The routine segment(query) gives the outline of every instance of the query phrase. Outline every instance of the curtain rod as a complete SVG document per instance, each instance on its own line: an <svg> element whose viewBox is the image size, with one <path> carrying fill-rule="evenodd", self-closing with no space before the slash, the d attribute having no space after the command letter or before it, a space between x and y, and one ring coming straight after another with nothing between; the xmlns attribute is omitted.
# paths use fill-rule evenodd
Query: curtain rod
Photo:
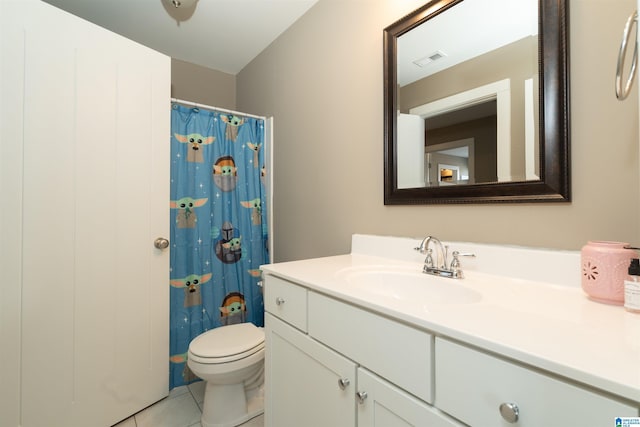
<svg viewBox="0 0 640 427"><path fill-rule="evenodd" d="M171 98L172 102L183 104L188 106L192 106L198 108L205 108L211 110L219 111L232 114L255 118L259 119L266 120L266 116L260 116L254 115L232 110L216 107L184 100L179 99L175 98Z"/></svg>

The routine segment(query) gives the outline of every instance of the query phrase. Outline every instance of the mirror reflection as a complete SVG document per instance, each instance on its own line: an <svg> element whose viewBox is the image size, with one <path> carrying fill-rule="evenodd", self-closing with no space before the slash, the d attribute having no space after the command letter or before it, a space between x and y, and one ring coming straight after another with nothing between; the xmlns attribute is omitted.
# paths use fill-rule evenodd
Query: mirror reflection
<svg viewBox="0 0 640 427"><path fill-rule="evenodd" d="M538 0L464 0L397 37L397 132L396 149L398 189L458 185L536 181L540 179L538 44Z"/></svg>

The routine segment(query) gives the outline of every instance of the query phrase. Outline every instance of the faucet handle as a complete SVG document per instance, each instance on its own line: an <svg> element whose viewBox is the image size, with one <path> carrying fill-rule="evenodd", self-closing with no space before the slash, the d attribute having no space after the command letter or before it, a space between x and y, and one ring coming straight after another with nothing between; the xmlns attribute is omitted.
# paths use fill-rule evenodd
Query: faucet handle
<svg viewBox="0 0 640 427"><path fill-rule="evenodd" d="M452 251L454 252L452 254L453 258L451 261L451 267L453 270L454 264L452 263L456 263L456 267L460 267L460 259L457 257L466 256L474 258L476 257L476 254L469 252Z"/></svg>
<svg viewBox="0 0 640 427"><path fill-rule="evenodd" d="M458 257L464 256L471 257L475 258L476 254L469 252L465 252L453 251L452 256L454 257L451 261L451 267L450 267L456 277L462 277L462 271L460 268L460 258Z"/></svg>
<svg viewBox="0 0 640 427"><path fill-rule="evenodd" d="M473 253L462 253L458 251L453 251L458 254L456 255L458 256L471 257L475 257L477 256Z"/></svg>
<svg viewBox="0 0 640 427"><path fill-rule="evenodd" d="M432 255L432 249L428 249L427 251L427 255L424 262L425 266L426 266L430 268L434 267L434 265Z"/></svg>

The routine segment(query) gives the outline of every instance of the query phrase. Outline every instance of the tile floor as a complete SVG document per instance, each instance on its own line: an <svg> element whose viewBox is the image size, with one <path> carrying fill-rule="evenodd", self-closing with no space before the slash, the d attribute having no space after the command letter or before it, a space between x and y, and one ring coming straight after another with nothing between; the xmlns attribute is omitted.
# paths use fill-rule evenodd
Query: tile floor
<svg viewBox="0 0 640 427"><path fill-rule="evenodd" d="M200 381L186 386L179 387L172 389L168 397L149 407L129 418L115 425L114 427L201 427L200 421L202 404L204 399L204 382ZM263 415L243 423L241 427L264 427L264 422Z"/></svg>

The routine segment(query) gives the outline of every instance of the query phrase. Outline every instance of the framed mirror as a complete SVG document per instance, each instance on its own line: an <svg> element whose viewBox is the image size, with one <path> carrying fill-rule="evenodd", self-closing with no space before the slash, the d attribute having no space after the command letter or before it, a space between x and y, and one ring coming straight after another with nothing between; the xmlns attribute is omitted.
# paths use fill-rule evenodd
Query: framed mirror
<svg viewBox="0 0 640 427"><path fill-rule="evenodd" d="M505 202L570 202L570 164L568 0L433 0L383 30L384 66L384 204L400 204L490 203Z"/></svg>

